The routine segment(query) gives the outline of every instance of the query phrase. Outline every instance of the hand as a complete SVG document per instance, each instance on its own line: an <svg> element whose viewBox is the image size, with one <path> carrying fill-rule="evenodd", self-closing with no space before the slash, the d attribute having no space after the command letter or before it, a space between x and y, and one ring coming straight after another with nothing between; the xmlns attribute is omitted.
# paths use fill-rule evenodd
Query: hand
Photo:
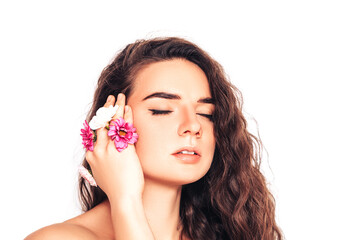
<svg viewBox="0 0 360 240"><path fill-rule="evenodd" d="M106 194L111 202L111 200L117 201L124 198L141 198L144 187L144 177L140 162L135 150L135 146L133 144L129 144L127 148L120 152L116 149L115 144L107 134L109 132L104 128L96 129L97 138L93 152L89 151L86 152L86 159L90 165L94 177L98 185ZM125 106L125 94L119 94L116 103L119 107L113 119L123 117L126 122L133 123L132 111L130 106ZM114 96L110 95L107 100L104 106L105 107L113 106L115 101Z"/></svg>

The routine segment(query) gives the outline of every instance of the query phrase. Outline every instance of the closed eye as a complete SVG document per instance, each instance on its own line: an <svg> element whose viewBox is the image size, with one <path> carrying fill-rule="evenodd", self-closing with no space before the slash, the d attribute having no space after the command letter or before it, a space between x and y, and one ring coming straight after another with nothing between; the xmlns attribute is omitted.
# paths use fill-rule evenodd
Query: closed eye
<svg viewBox="0 0 360 240"><path fill-rule="evenodd" d="M213 121L213 115L207 114L200 114L200 113L198 114L207 118L211 121Z"/></svg>
<svg viewBox="0 0 360 240"><path fill-rule="evenodd" d="M152 115L166 115L171 113L172 112L174 111L166 110L162 110L150 109L148 110L152 112ZM213 115L209 114L204 114L198 113L198 115L208 118L211 121L213 121Z"/></svg>
<svg viewBox="0 0 360 240"><path fill-rule="evenodd" d="M160 110L150 109L148 110L152 112L152 115L165 115L170 113L173 111L165 110Z"/></svg>

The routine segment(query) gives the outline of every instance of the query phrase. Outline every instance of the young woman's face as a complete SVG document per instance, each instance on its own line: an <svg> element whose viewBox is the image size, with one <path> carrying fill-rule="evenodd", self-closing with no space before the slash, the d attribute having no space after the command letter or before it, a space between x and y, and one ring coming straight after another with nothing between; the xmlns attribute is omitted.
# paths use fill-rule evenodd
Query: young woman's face
<svg viewBox="0 0 360 240"><path fill-rule="evenodd" d="M139 138L135 145L143 170L146 179L151 179L177 185L181 185L197 181L209 170L215 150L215 140L211 116L214 110L214 104L212 104L211 95L207 78L204 72L195 64L189 61L181 59L174 59L150 64L139 71L135 81L132 95L128 99L127 104L131 106L133 111L134 122Z"/></svg>

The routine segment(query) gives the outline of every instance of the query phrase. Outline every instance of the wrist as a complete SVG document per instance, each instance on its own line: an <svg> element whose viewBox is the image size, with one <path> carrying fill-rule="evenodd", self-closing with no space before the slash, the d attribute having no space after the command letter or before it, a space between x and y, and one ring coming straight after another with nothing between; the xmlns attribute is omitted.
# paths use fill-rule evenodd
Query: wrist
<svg viewBox="0 0 360 240"><path fill-rule="evenodd" d="M138 209L143 209L143 205L142 198L141 196L123 196L121 197L114 198L109 198L110 205L112 210L120 211L123 212L127 212L135 209L140 210Z"/></svg>
<svg viewBox="0 0 360 240"><path fill-rule="evenodd" d="M114 200L115 199L110 200L111 214L113 225L115 227L115 231L116 239L131 239L154 240L153 234L149 225L145 214L145 210L143 205L142 198L138 197L124 197Z"/></svg>

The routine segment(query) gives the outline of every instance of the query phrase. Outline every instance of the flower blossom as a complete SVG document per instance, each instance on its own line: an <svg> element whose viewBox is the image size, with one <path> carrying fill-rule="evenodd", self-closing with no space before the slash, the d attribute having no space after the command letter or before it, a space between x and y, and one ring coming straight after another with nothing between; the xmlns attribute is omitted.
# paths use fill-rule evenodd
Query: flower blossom
<svg viewBox="0 0 360 240"><path fill-rule="evenodd" d="M136 132L136 128L133 127L133 124L125 122L124 118L119 117L118 119L111 122L109 127L108 136L110 136L113 141L114 141L116 149L120 152L126 148L127 148L128 144L133 144L137 141L138 137L138 135Z"/></svg>
<svg viewBox="0 0 360 240"><path fill-rule="evenodd" d="M80 165L78 171L79 169L79 172L80 176L84 178L91 186L93 186L97 187L97 184L95 180L88 169L87 170L84 166Z"/></svg>
<svg viewBox="0 0 360 240"><path fill-rule="evenodd" d="M94 133L90 128L86 120L84 124L84 128L82 129L81 130L82 143L85 149L88 150L93 151L94 147L95 134Z"/></svg>
<svg viewBox="0 0 360 240"><path fill-rule="evenodd" d="M90 128L94 130L104 127L105 127L115 114L119 106L118 105L112 106L112 105L108 107L102 107L97 110L96 114L91 120L89 123Z"/></svg>

